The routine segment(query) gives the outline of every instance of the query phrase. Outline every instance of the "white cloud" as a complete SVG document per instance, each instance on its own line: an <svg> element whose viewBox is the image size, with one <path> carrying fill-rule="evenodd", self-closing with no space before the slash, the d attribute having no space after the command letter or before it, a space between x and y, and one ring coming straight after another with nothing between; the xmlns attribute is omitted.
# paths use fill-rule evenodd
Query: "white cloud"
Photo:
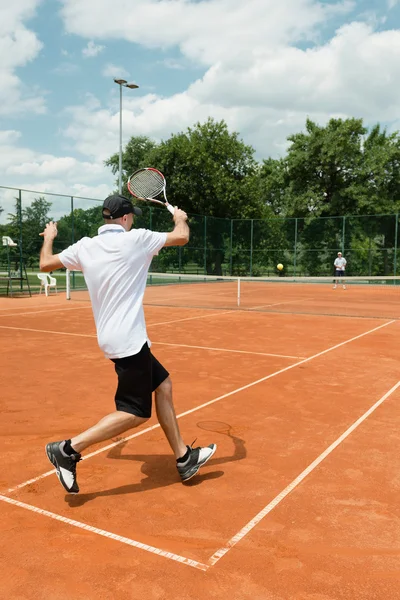
<svg viewBox="0 0 400 600"><path fill-rule="evenodd" d="M123 67L119 66L117 66L111 63L107 63L104 67L102 71L102 75L106 77L125 78L129 77L129 73Z"/></svg>
<svg viewBox="0 0 400 600"><path fill-rule="evenodd" d="M2 186L11 186L7 189L0 189L0 205L3 209L0 218L0 222L6 222L8 213L13 212L18 191L10 188L36 191L32 193L26 191L22 192L23 205L28 206L32 200L43 194L53 205L52 212L53 218L58 218L70 210L70 196L76 196L97 199L103 199L115 188L113 175L110 170L106 169L101 162L80 161L72 156L56 156L35 152L28 148L18 145L19 131L10 131L0 131L0 177ZM82 200L77 198L74 202L75 207L87 208L94 204L89 200ZM47 193L54 193L58 196L46 196ZM62 193L68 197L63 198Z"/></svg>
<svg viewBox="0 0 400 600"><path fill-rule="evenodd" d="M82 55L86 58L96 57L97 56L104 50L105 46L101 45L96 45L93 41L89 41L86 47L82 49Z"/></svg>
<svg viewBox="0 0 400 600"><path fill-rule="evenodd" d="M15 71L18 67L24 66L37 57L42 47L42 43L38 39L35 33L26 28L24 22L34 16L36 9L42 0L16 0L1 7L0 12L0 116L16 114L28 111L36 113L41 113L45 111L44 97L35 89L25 88Z"/></svg>
<svg viewBox="0 0 400 600"><path fill-rule="evenodd" d="M158 60L158 64L162 64L165 68L175 70L182 70L186 68L182 61L179 61L175 59L169 58L159 61Z"/></svg>
<svg viewBox="0 0 400 600"><path fill-rule="evenodd" d="M185 0L134 0L130 2L123 0L62 0L63 6L62 13L67 31L85 37L100 39L123 39L152 48L166 48L179 46L184 55L205 65L210 65L219 60L235 60L243 54L250 54L259 47L299 41L315 36L315 28L325 22L331 15L344 14L353 7L353 3L345 0L334 4L327 4L313 0L221 0L203 0L199 2L189 2Z"/></svg>
<svg viewBox="0 0 400 600"><path fill-rule="evenodd" d="M70 75L75 73L80 70L80 66L75 63L74 63L66 61L61 63L56 67L52 70L55 74L64 76L65 75Z"/></svg>
<svg viewBox="0 0 400 600"><path fill-rule="evenodd" d="M255 146L259 157L280 154L286 147L286 136L303 127L307 115L324 124L332 116L350 116L363 117L367 123L388 122L397 118L400 101L400 30L381 30L381 24L369 14L362 20L342 25L329 40L321 42L321 31L326 32L332 18L344 20L356 4L349 2L326 3L315 0L208 0L190 2L183 0L162 0L157 2L157 11L153 0L137 0L129 3L125 0L97 0L95 12L93 0L63 0L63 15L67 32L102 39L121 38L150 47L166 48L179 46L183 62L194 61L204 66L204 75L181 93L165 97L155 94L140 95L124 94L123 130L125 142L133 135L148 135L157 139L164 138L210 116L216 119L225 119L230 128L240 132L245 141ZM111 107L73 107L70 112L72 119L65 131L66 136L73 139L79 151L90 157L107 157L117 149L119 125L118 102ZM137 23L150 22L151 28L137 27Z"/></svg>

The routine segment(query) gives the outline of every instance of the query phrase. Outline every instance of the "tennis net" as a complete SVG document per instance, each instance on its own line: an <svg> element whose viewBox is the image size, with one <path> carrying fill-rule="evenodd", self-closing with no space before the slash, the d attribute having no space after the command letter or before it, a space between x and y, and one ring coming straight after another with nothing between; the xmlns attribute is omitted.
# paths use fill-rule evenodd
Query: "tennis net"
<svg viewBox="0 0 400 600"><path fill-rule="evenodd" d="M161 273L149 273L144 301L145 305L211 309L235 309L253 311L268 312L385 318L400 319L400 277L391 276L383 277L345 277L345 290L341 281L335 286L335 277L239 277ZM79 272L67 272L67 299L89 300L83 275Z"/></svg>

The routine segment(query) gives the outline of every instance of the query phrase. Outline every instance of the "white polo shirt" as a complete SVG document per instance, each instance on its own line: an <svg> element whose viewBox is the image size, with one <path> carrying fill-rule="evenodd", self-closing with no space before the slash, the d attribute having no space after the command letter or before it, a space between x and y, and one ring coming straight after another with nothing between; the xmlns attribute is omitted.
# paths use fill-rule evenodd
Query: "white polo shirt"
<svg viewBox="0 0 400 600"><path fill-rule="evenodd" d="M338 271L339 270L344 271L347 263L346 259L343 257L339 257L335 259L334 264L334 265Z"/></svg>
<svg viewBox="0 0 400 600"><path fill-rule="evenodd" d="M59 257L63 265L69 270L82 270L89 291L97 332L98 343L107 358L121 358L137 354L146 341L151 345L147 335L143 306L143 300L149 267L153 258L165 244L167 234L143 229L134 229L128 232L119 224L100 226L97 236L90 238L86 237L61 252Z"/></svg>

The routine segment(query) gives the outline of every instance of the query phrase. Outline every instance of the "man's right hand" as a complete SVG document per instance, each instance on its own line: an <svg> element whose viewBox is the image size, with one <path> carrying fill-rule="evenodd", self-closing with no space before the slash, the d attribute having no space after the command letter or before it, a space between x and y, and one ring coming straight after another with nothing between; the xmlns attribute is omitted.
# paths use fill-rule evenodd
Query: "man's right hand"
<svg viewBox="0 0 400 600"><path fill-rule="evenodd" d="M174 222L176 223L180 221L187 221L188 217L185 211L182 210L177 207L174 207L175 209L173 217Z"/></svg>

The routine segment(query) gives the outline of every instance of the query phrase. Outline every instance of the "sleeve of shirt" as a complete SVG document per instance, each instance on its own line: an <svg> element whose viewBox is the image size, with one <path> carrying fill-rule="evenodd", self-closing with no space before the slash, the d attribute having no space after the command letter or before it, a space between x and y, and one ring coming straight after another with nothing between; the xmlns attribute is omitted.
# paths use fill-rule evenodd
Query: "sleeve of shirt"
<svg viewBox="0 0 400 600"><path fill-rule="evenodd" d="M81 244L81 240L76 243L70 246L64 250L59 254L59 258L62 263L67 269L72 270L82 270L79 258L79 251Z"/></svg>
<svg viewBox="0 0 400 600"><path fill-rule="evenodd" d="M167 234L163 232L164 233L155 232L145 229L141 230L142 236L142 243L148 254L152 256L157 255L162 247L166 244Z"/></svg>

